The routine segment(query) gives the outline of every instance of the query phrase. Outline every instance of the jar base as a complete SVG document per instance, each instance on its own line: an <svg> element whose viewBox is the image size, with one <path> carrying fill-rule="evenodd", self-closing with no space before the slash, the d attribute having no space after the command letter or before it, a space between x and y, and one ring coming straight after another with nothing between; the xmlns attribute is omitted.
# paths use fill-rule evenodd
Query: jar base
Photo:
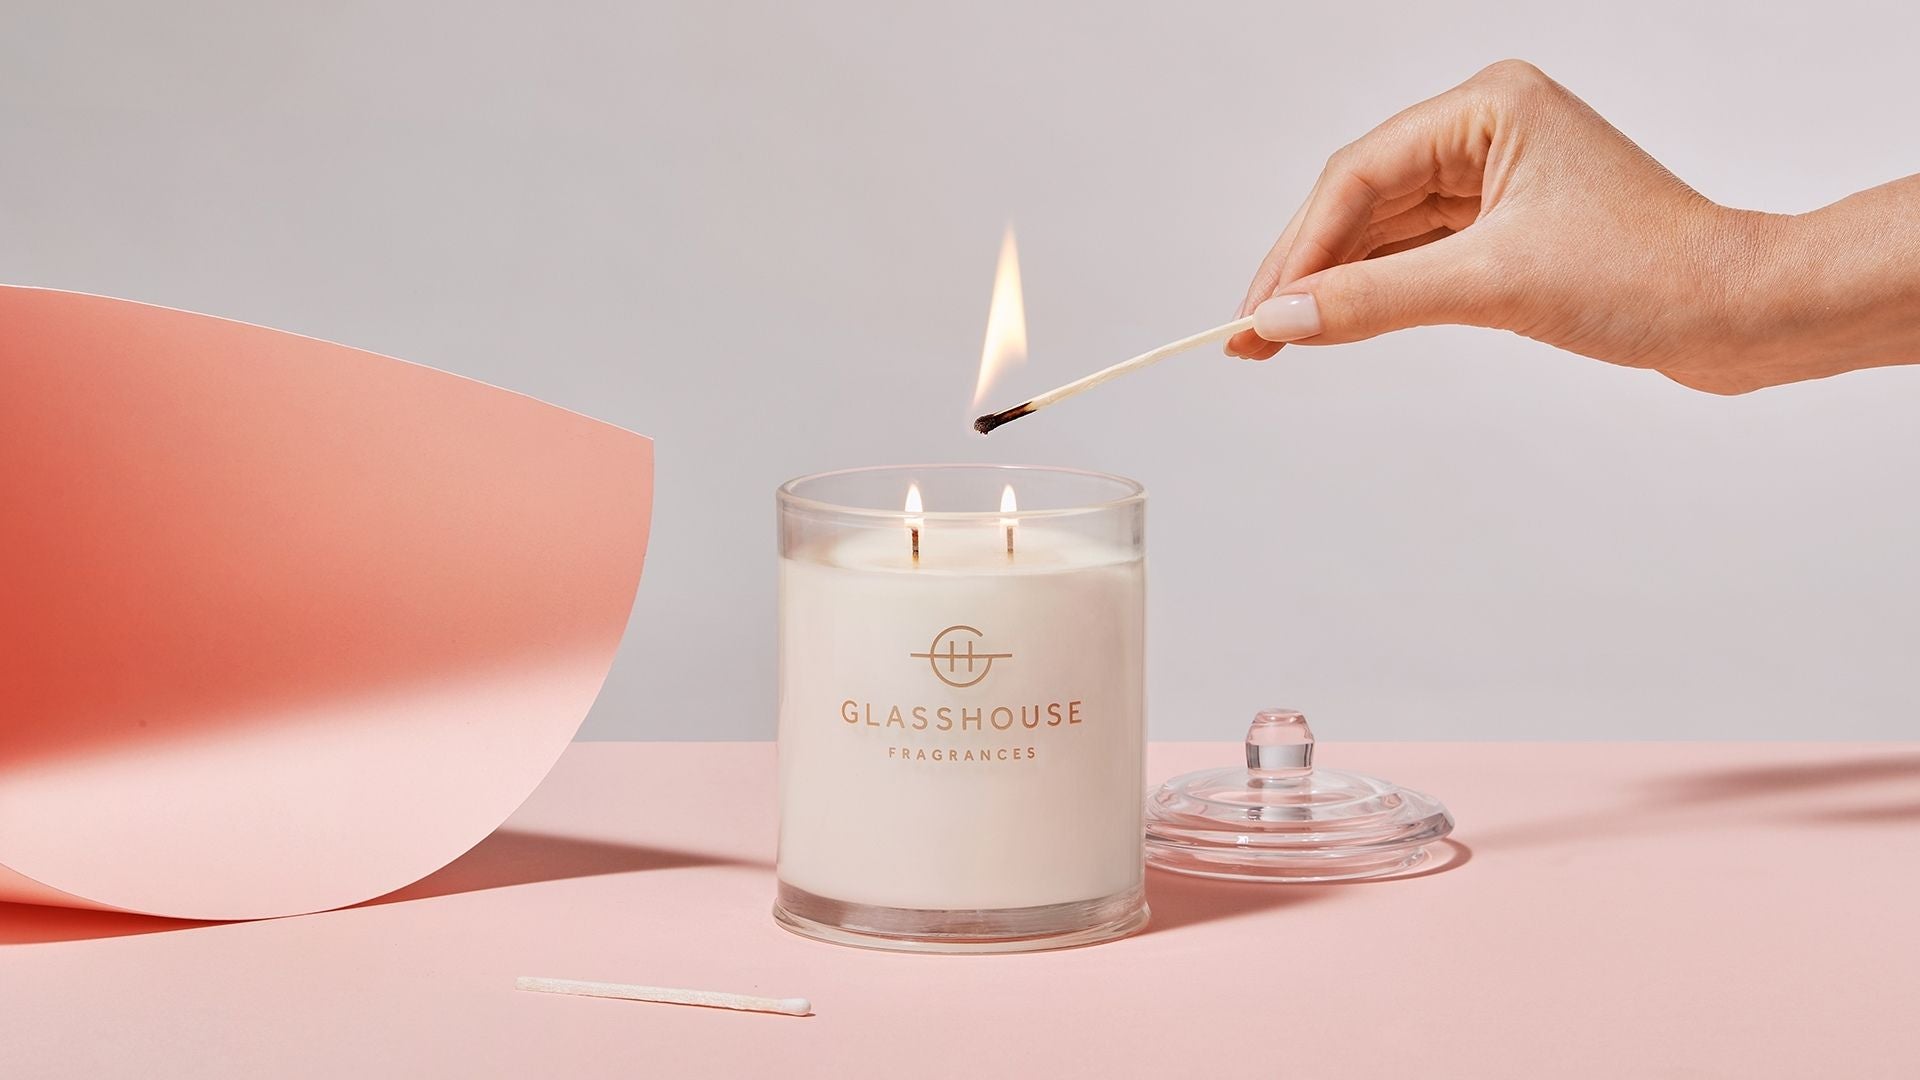
<svg viewBox="0 0 1920 1080"><path fill-rule="evenodd" d="M907 909L875 906L831 900L781 882L772 914L778 924L795 934L833 944L889 951L958 954L987 954L1050 950L1096 944L1124 937L1141 930L1150 919L1143 885L1093 900L1011 909Z"/></svg>

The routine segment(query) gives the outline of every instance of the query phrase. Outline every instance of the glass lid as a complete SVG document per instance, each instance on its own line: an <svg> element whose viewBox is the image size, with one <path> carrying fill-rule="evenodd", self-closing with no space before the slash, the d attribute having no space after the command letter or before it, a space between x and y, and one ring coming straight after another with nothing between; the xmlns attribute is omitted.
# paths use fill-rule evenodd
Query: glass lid
<svg viewBox="0 0 1920 1080"><path fill-rule="evenodd" d="M1147 795L1145 855L1149 864L1166 870L1212 878L1281 882L1339 881L1397 875L1413 869L1427 858L1427 847L1449 835L1454 821L1437 799L1370 777L1312 766L1314 738L1302 712L1275 709L1258 712L1246 736L1246 765L1205 770L1176 777Z"/></svg>

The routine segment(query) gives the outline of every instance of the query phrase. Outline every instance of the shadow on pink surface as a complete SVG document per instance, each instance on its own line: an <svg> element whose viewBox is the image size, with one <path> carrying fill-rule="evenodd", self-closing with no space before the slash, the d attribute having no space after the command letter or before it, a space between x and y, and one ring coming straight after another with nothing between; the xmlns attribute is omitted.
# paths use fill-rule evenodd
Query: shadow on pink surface
<svg viewBox="0 0 1920 1080"><path fill-rule="evenodd" d="M1783 765L1752 766L1684 774L1651 775L1617 803L1585 813L1549 818L1477 833L1476 840L1487 849L1549 846L1632 833L1657 833L1786 823L1805 825L1920 825L1920 756L1909 752L1890 753Z"/></svg>
<svg viewBox="0 0 1920 1080"><path fill-rule="evenodd" d="M0 946L79 941L101 938L124 937L218 925L224 924L105 911L0 902Z"/></svg>
<svg viewBox="0 0 1920 1080"><path fill-rule="evenodd" d="M753 866L770 868L770 863L702 853L501 828L446 867L409 886L357 906L366 907L549 881L699 866Z"/></svg>
<svg viewBox="0 0 1920 1080"><path fill-rule="evenodd" d="M353 907L364 908L543 882L686 867L719 865L762 866L766 863L678 850L502 828L445 867L412 885ZM0 946L88 940L223 926L227 923L164 918L116 912L8 903L0 903ZM293 918L323 917L325 912Z"/></svg>
<svg viewBox="0 0 1920 1080"><path fill-rule="evenodd" d="M1210 879L1153 869L1147 875L1148 902L1153 916L1143 935L1167 931L1331 899L1350 888L1405 882L1450 872L1464 867L1473 857L1472 847L1450 838L1434 845L1429 860L1412 872L1383 878L1316 884L1272 884Z"/></svg>
<svg viewBox="0 0 1920 1080"><path fill-rule="evenodd" d="M1906 753L1784 766L1750 767L1703 774L1684 780L1674 800L1689 804L1769 797L1781 803L1791 798L1791 806L1782 808L1795 820L1844 824L1920 824L1920 756ZM1874 797L1862 800L1856 793L1868 789Z"/></svg>
<svg viewBox="0 0 1920 1080"><path fill-rule="evenodd" d="M1872 783L1910 781L1915 785L1904 789L1909 793L1920 793L1920 754L1892 753L1885 755L1788 765L1757 766L1715 771L1660 782L1661 788L1673 787L1671 796L1675 801L1705 802L1850 788Z"/></svg>

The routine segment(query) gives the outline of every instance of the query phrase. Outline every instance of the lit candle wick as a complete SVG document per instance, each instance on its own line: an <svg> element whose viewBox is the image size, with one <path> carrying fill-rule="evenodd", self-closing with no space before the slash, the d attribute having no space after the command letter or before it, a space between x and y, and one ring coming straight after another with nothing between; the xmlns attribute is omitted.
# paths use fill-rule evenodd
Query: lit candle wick
<svg viewBox="0 0 1920 1080"><path fill-rule="evenodd" d="M921 527L924 519L919 516L923 510L922 498L917 483L910 483L904 505L910 536L911 561L917 566L920 560Z"/></svg>
<svg viewBox="0 0 1920 1080"><path fill-rule="evenodd" d="M1005 549L1008 559L1013 558L1015 553L1015 531L1018 519L1002 517L1001 521L1005 536ZM1014 491L1010 484L1004 488L999 509L1003 514L1017 512L1017 503Z"/></svg>

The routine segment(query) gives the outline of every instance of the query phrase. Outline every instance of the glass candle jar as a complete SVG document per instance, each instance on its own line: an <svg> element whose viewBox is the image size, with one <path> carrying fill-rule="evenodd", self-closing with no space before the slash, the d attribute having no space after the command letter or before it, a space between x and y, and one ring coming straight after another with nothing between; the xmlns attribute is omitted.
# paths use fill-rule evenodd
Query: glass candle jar
<svg viewBox="0 0 1920 1080"><path fill-rule="evenodd" d="M1120 937L1145 925L1141 818L1144 783L1144 492L1135 481L1057 468L948 465L856 469L796 479L780 488L779 850L776 919L797 933L842 944L936 952L999 952L1061 947Z"/></svg>

